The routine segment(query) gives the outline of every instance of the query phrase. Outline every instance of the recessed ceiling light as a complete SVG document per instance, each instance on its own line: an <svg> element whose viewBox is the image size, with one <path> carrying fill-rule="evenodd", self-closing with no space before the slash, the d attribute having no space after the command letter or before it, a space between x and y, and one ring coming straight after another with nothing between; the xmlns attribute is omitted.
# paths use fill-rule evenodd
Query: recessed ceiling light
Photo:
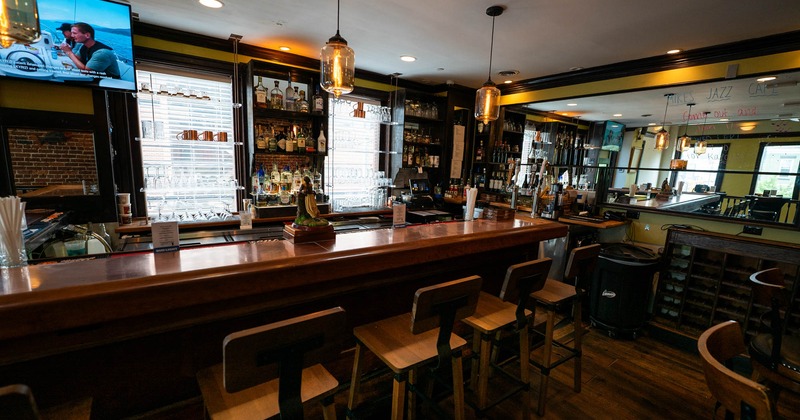
<svg viewBox="0 0 800 420"><path fill-rule="evenodd" d="M220 0L199 0L200 4L206 7L213 8L220 8L224 5L222 1Z"/></svg>
<svg viewBox="0 0 800 420"><path fill-rule="evenodd" d="M576 67L572 67L568 69L571 71L576 71L584 69L584 67L574 66Z"/></svg>
<svg viewBox="0 0 800 420"><path fill-rule="evenodd" d="M407 62L412 62L416 61L416 57L406 55L400 57L401 60Z"/></svg>
<svg viewBox="0 0 800 420"><path fill-rule="evenodd" d="M281 46L280 45L279 50L284 51L290 51L291 49L290 47L286 46Z"/></svg>
<svg viewBox="0 0 800 420"><path fill-rule="evenodd" d="M658 124L656 123L650 122L652 123L648 123L648 126L655 126Z"/></svg>
<svg viewBox="0 0 800 420"><path fill-rule="evenodd" d="M573 107L579 105L576 103L567 103L566 106Z"/></svg>
<svg viewBox="0 0 800 420"><path fill-rule="evenodd" d="M719 121L726 122L730 120L727 118L720 118Z"/></svg>
<svg viewBox="0 0 800 420"><path fill-rule="evenodd" d="M506 80L505 79L504 84L510 84L514 82L511 80Z"/></svg>
<svg viewBox="0 0 800 420"><path fill-rule="evenodd" d="M616 114L613 114L614 117L620 117L623 115L619 113Z"/></svg>
<svg viewBox="0 0 800 420"><path fill-rule="evenodd" d="M757 82L762 83L774 80L777 78L774 76L765 76L767 77L762 77L757 79L756 78Z"/></svg>
<svg viewBox="0 0 800 420"><path fill-rule="evenodd" d="M667 50L667 54L676 54L682 52L682 50L678 49Z"/></svg>

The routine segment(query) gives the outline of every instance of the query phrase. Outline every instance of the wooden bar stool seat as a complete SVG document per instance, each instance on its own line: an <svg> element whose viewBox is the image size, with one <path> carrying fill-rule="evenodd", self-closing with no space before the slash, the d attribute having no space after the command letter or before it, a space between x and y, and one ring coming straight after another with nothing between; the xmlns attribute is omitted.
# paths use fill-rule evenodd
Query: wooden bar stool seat
<svg viewBox="0 0 800 420"><path fill-rule="evenodd" d="M226 337L223 343L223 363L200 371L197 376L207 413L211 419L265 419L280 415L281 419L304 419L303 407L305 403L321 401L324 419L336 419L333 397L339 382L319 362L323 357L338 354L335 348L345 332L345 311L339 307L231 334Z"/></svg>
<svg viewBox="0 0 800 420"><path fill-rule="evenodd" d="M348 416L355 416L359 400L359 391L362 373L364 348L369 349L394 373L391 419L403 419L407 393L409 418L415 414L415 399L414 387L417 377L417 369L438 360L440 369L449 366L452 370L452 385L456 420L464 418L464 400L461 349L468 342L452 333L454 322L474 313L481 287L481 279L478 275L419 289L415 295L412 312L354 328L354 334L357 341L348 408Z"/></svg>
<svg viewBox="0 0 800 420"><path fill-rule="evenodd" d="M587 246L573 249L570 254L565 271L564 279L575 281L574 286L554 279L547 279L542 289L531 294L537 306L543 307L547 313L541 361L530 360L530 363L540 370L540 380L538 404L538 416L544 416L549 376L552 369L571 359L575 359L574 372L574 382L573 387L575 392L581 392L581 347L583 331L581 310L582 306L582 298L585 294L587 278L592 274L598 258L600 250L599 243ZM574 341L572 346L553 339L556 312L558 308L568 303L572 303L573 307ZM561 356L556 360L552 360L554 345L566 350L567 354Z"/></svg>
<svg viewBox="0 0 800 420"><path fill-rule="evenodd" d="M473 340L473 352L479 356L477 361L473 359L470 384L477 390L478 410L483 411L497 404L519 392L524 392L526 396L522 411L524 420L530 418L530 378L528 361L530 351L529 330L534 312L525 309L531 293L539 290L543 287L552 263L551 259L546 258L509 266L499 297L481 291L475 313L461 321L474 329ZM495 363L499 349L496 344L501 340L504 330L508 330L519 338L520 374L518 378L506 373L502 366ZM489 405L488 398L489 378L492 368L498 369L517 383L517 387Z"/></svg>

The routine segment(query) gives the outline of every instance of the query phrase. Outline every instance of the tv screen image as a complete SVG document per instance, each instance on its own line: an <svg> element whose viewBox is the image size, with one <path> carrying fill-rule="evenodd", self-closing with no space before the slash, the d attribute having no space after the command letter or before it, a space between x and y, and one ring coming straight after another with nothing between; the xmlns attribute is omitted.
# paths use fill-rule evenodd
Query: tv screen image
<svg viewBox="0 0 800 420"><path fill-rule="evenodd" d="M605 150L618 152L623 141L625 129L625 125L612 121L606 121L605 123L602 146L602 150Z"/></svg>
<svg viewBox="0 0 800 420"><path fill-rule="evenodd" d="M8 48L0 48L0 76L92 86L109 89L136 90L131 23L131 11L129 5L106 0L38 0L38 7L41 35L37 41L32 43L14 43ZM61 45L66 45L89 70L81 70ZM96 42L91 49L76 41L86 38L91 31L95 32L92 38ZM65 38L77 29L81 33L71 42Z"/></svg>

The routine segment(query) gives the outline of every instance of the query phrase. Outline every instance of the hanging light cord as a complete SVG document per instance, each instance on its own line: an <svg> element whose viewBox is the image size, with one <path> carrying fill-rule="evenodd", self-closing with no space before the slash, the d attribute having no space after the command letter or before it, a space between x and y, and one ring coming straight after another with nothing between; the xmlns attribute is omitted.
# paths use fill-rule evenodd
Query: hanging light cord
<svg viewBox="0 0 800 420"><path fill-rule="evenodd" d="M336 35L340 37L339 30L340 10L340 0L337 0L337 31Z"/></svg>
<svg viewBox="0 0 800 420"><path fill-rule="evenodd" d="M489 69L488 76L488 80L491 81L491 70L492 66L493 50L493 43L495 24L495 16L492 16L492 29L491 33L490 54Z"/></svg>
<svg viewBox="0 0 800 420"><path fill-rule="evenodd" d="M684 136L688 136L688 130L689 124L691 117L691 110L694 104L695 103L690 103L688 104L689 108L689 113L687 117L687 122L686 124Z"/></svg>
<svg viewBox="0 0 800 420"><path fill-rule="evenodd" d="M665 123L668 110L669 100L671 96L671 94L667 94L665 95L667 98L667 103L666 103L664 116L662 120L662 130L664 130Z"/></svg>

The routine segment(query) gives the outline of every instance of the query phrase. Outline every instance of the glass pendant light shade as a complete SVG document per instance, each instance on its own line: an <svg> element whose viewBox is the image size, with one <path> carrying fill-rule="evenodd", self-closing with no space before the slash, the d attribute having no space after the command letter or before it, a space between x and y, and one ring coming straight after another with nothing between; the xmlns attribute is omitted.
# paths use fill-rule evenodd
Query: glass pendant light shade
<svg viewBox="0 0 800 420"><path fill-rule="evenodd" d="M36 41L40 36L40 30L37 4L36 0L21 1L7 0L0 0L0 46L3 48L8 48L15 42L22 42L27 43Z"/></svg>
<svg viewBox="0 0 800 420"><path fill-rule="evenodd" d="M497 120L499 116L499 100L501 95L500 91L490 79L477 91L475 107L476 111L475 115L476 119L486 124L491 121Z"/></svg>
<svg viewBox="0 0 800 420"><path fill-rule="evenodd" d="M335 35L329 39L325 46L322 47L320 55L320 86L326 91L333 94L337 98L343 94L347 94L353 91L355 83L355 55L353 49L348 46L347 41L339 34L339 3L337 0L337 30Z"/></svg>
<svg viewBox="0 0 800 420"><path fill-rule="evenodd" d="M489 78L476 93L475 112L475 118L485 124L491 121L496 121L499 117L499 105L501 93L494 83L491 79L491 72L493 48L494 26L494 18L502 14L505 9L501 6L492 6L486 9L486 14L492 17L492 34L490 47Z"/></svg>
<svg viewBox="0 0 800 420"><path fill-rule="evenodd" d="M669 146L669 134L665 128L667 112L670 98L675 94L669 93L664 95L667 99L664 116L664 118L662 122L662 126L655 136L655 144L654 148L657 150L666 150Z"/></svg>
<svg viewBox="0 0 800 420"><path fill-rule="evenodd" d="M323 89L338 98L341 94L347 94L353 91L354 87L355 60L354 55L354 50L348 46L346 40L340 36L337 29L337 34L329 40L321 50L320 60L321 70L321 75L320 84Z"/></svg>
<svg viewBox="0 0 800 420"><path fill-rule="evenodd" d="M694 148L694 154L701 155L707 153L707 141L703 138L707 117L710 112L706 111L704 114L704 120L703 127L701 133L700 139L695 143Z"/></svg>
<svg viewBox="0 0 800 420"><path fill-rule="evenodd" d="M680 152L686 152L692 148L691 142L691 138L688 134L689 121L691 118L691 108L696 104L692 103L688 103L689 111L684 135L678 139L677 150Z"/></svg>
<svg viewBox="0 0 800 420"><path fill-rule="evenodd" d="M655 150L666 150L669 146L669 133L662 127L655 136Z"/></svg>

